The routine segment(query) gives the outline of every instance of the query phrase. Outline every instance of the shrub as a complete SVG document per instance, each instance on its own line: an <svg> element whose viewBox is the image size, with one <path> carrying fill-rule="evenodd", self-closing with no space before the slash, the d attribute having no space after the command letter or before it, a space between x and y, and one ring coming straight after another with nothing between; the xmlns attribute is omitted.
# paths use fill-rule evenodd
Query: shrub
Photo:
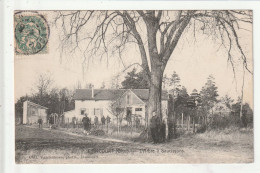
<svg viewBox="0 0 260 173"><path fill-rule="evenodd" d="M233 126L238 127L240 126L240 118L238 116L232 115L226 116L222 116L218 114L214 114L209 124L209 128L214 129L223 129L228 128Z"/></svg>
<svg viewBox="0 0 260 173"><path fill-rule="evenodd" d="M203 124L199 126L196 132L199 133L204 133L206 130L206 126L207 125Z"/></svg>
<svg viewBox="0 0 260 173"><path fill-rule="evenodd" d="M99 129L95 130L94 130L90 132L91 135L98 136L104 136L105 134L105 132L103 130Z"/></svg>

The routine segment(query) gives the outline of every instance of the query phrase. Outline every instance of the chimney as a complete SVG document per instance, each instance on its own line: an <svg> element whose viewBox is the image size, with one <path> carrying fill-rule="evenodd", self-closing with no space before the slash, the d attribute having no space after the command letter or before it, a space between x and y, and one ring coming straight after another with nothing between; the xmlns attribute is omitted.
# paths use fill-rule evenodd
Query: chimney
<svg viewBox="0 0 260 173"><path fill-rule="evenodd" d="M94 98L94 85L91 86L92 92L92 98Z"/></svg>

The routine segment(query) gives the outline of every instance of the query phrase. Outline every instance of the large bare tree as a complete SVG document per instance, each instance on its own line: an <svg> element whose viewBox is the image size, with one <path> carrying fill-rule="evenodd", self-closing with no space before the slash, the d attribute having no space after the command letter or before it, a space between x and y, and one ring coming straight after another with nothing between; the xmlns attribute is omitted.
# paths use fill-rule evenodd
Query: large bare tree
<svg viewBox="0 0 260 173"><path fill-rule="evenodd" d="M69 49L74 52L78 49L83 52L84 58L84 62L88 61L92 58L97 56L102 57L110 52L113 56L117 51L121 60L121 53L128 48L127 46L131 44L137 44L140 53L141 61L140 66L143 68L149 81L149 85L148 116L155 110L161 118L161 95L163 74L166 66L183 34L188 30L192 30L194 35L198 32L202 32L219 40L221 45L227 49L228 60L232 65L234 73L234 58L233 54L234 50L240 54L239 57L242 60L244 68L251 73L250 69L248 68L246 55L240 42L239 31L245 25L252 25L252 11L230 10L218 10L214 11L200 10L161 11L147 10L141 10L139 11L75 11L71 12L65 11L60 11L55 19L55 23L62 27L63 34L61 38L61 50L65 51Z"/></svg>

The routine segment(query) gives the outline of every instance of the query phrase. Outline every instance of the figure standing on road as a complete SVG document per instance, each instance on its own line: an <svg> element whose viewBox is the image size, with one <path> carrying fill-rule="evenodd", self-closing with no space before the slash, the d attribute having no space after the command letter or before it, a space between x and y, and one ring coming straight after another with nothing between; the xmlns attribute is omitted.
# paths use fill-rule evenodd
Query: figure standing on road
<svg viewBox="0 0 260 173"><path fill-rule="evenodd" d="M166 136L166 123L165 119L163 119L162 124L160 126L160 134L161 142L165 142Z"/></svg>
<svg viewBox="0 0 260 173"><path fill-rule="evenodd" d="M49 118L49 124L50 130L53 126L54 122L54 117L52 113Z"/></svg>
<svg viewBox="0 0 260 173"><path fill-rule="evenodd" d="M38 120L39 128L42 128L42 125L43 121L41 117L40 116Z"/></svg>
<svg viewBox="0 0 260 173"><path fill-rule="evenodd" d="M96 115L94 119L94 125L96 129L98 126L98 117Z"/></svg>
<svg viewBox="0 0 260 173"><path fill-rule="evenodd" d="M82 119L84 131L83 130L84 135L86 132L88 135L89 127L89 119L86 113L84 118L83 116L83 119Z"/></svg>
<svg viewBox="0 0 260 173"><path fill-rule="evenodd" d="M77 121L76 117L73 117L72 120L73 124L73 128L76 128L77 122Z"/></svg>
<svg viewBox="0 0 260 173"><path fill-rule="evenodd" d="M103 128L103 127L105 124L106 120L104 116L102 116L101 120L102 126L102 130Z"/></svg>
<svg viewBox="0 0 260 173"><path fill-rule="evenodd" d="M151 123L150 122L151 134L152 138L154 143L158 143L158 122L157 122L158 120L155 110L152 114Z"/></svg>
<svg viewBox="0 0 260 173"><path fill-rule="evenodd" d="M108 125L110 122L111 118L107 115L106 121Z"/></svg>
<svg viewBox="0 0 260 173"><path fill-rule="evenodd" d="M88 132L90 132L91 128L91 118L88 117Z"/></svg>
<svg viewBox="0 0 260 173"><path fill-rule="evenodd" d="M137 116L135 120L136 126L138 129L140 125L140 120Z"/></svg>
<svg viewBox="0 0 260 173"><path fill-rule="evenodd" d="M108 134L108 130L110 122L110 118L111 119L107 114L106 120L107 126L106 125L107 130L107 134Z"/></svg>

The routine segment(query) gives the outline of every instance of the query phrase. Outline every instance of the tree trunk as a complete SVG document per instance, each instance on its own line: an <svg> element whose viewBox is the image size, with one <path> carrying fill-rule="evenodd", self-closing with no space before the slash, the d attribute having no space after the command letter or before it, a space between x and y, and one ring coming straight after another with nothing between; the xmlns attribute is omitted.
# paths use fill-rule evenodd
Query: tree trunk
<svg viewBox="0 0 260 173"><path fill-rule="evenodd" d="M166 140L169 139L169 135L168 122L168 118L167 118L165 123L166 127L165 125L166 129L164 130L166 130L166 134L165 138Z"/></svg>
<svg viewBox="0 0 260 173"><path fill-rule="evenodd" d="M240 121L242 126L243 124L242 118L243 114L243 101L244 91L243 93L244 89L244 83L245 73L244 64L243 66L243 77L242 84L241 93L241 97L240 112Z"/></svg>
<svg viewBox="0 0 260 173"><path fill-rule="evenodd" d="M174 137L174 131L173 127L174 129L174 125L173 110L174 112L173 106L174 106L173 104L174 100L173 102L173 97L171 93L169 96L168 107L168 111L169 109L168 114L168 138L170 139Z"/></svg>
<svg viewBox="0 0 260 173"><path fill-rule="evenodd" d="M119 135L119 118L117 116L117 135Z"/></svg>
<svg viewBox="0 0 260 173"><path fill-rule="evenodd" d="M176 136L177 132L177 128L176 125L177 127L176 119L176 115L174 111L173 112L173 138L176 138L177 134Z"/></svg>
<svg viewBox="0 0 260 173"><path fill-rule="evenodd" d="M107 126L107 135L108 133L108 122L106 122Z"/></svg>
<svg viewBox="0 0 260 173"><path fill-rule="evenodd" d="M163 72L161 72L161 70L160 66L152 66L151 78L149 91L148 106L148 111L147 120L148 118L147 127L147 132L150 131L150 121L152 113L155 111L157 116L159 117L159 122L160 126L162 123L162 119L161 102L161 94L162 84ZM150 136L152 135L148 135L148 138L152 137ZM148 134L150 134L149 132Z"/></svg>

